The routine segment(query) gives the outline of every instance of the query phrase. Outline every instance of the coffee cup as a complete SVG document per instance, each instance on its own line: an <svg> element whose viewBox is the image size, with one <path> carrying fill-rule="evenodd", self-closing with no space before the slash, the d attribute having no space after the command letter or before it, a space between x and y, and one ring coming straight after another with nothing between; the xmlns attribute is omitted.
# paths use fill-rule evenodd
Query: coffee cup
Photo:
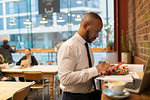
<svg viewBox="0 0 150 100"><path fill-rule="evenodd" d="M109 81L108 83L108 87L111 92L118 95L122 94L125 87L125 83L121 81Z"/></svg>

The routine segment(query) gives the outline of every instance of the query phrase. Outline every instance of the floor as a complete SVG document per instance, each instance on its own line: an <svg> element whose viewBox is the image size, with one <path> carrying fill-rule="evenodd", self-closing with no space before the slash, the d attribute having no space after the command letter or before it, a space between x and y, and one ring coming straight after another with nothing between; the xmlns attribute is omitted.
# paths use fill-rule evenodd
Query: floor
<svg viewBox="0 0 150 100"><path fill-rule="evenodd" d="M42 89L35 90L31 89L33 90L30 90L30 92L28 96L28 99L26 100L42 100ZM45 92L44 90L45 94L44 92L45 96L44 94L44 100L50 100L50 95L48 95L48 89L49 91L48 86L47 86L44 88ZM62 94L58 94L60 95L56 94L56 97L54 93L54 99L52 100L61 100L62 96Z"/></svg>

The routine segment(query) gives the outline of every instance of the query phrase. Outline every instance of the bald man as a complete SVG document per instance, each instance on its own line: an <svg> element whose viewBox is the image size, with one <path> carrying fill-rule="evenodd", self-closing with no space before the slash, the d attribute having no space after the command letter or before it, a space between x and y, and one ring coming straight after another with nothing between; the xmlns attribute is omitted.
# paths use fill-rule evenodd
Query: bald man
<svg viewBox="0 0 150 100"><path fill-rule="evenodd" d="M86 13L82 18L80 27L78 31L78 32L75 33L75 35L65 42L60 48L58 52L58 72L60 80L60 86L63 92L63 96L62 100L100 100L101 92L96 92L96 89L94 89L94 85L93 78L100 74L104 74L106 73L108 68L109 68L109 64L104 63L100 64L95 67L94 64L94 59L92 49L87 43L92 43L99 35L98 33L100 32L103 26L102 20L100 16L93 12L88 12L90 13ZM99 95L97 98L96 95Z"/></svg>

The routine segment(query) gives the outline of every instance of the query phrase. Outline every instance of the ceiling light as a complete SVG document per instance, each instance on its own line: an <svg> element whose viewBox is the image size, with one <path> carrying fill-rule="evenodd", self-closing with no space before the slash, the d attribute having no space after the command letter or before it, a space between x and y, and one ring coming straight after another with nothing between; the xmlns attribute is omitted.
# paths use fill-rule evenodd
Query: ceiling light
<svg viewBox="0 0 150 100"><path fill-rule="evenodd" d="M33 24L28 25L30 24L28 24L26 27L26 28L30 28L33 27Z"/></svg>
<svg viewBox="0 0 150 100"><path fill-rule="evenodd" d="M81 18L79 13L75 19L75 21L81 21Z"/></svg>
<svg viewBox="0 0 150 100"><path fill-rule="evenodd" d="M59 22L65 22L65 21L62 17L58 17L60 18L56 21Z"/></svg>
<svg viewBox="0 0 150 100"><path fill-rule="evenodd" d="M12 25L16 25L15 20L15 18L11 18L10 21L9 25L14 26Z"/></svg>
<svg viewBox="0 0 150 100"><path fill-rule="evenodd" d="M31 21L30 23L29 18L27 18L25 22L23 23L27 25L31 25Z"/></svg>
<svg viewBox="0 0 150 100"><path fill-rule="evenodd" d="M21 1L19 0L6 0L8 1L12 1L16 2L17 1Z"/></svg>
<svg viewBox="0 0 150 100"><path fill-rule="evenodd" d="M72 26L74 24L72 23L67 23L68 26Z"/></svg>
<svg viewBox="0 0 150 100"><path fill-rule="evenodd" d="M49 22L45 19L45 18L44 16L40 22L40 23L44 24Z"/></svg>
<svg viewBox="0 0 150 100"><path fill-rule="evenodd" d="M75 2L78 4L82 4L82 2L83 1L79 0Z"/></svg>

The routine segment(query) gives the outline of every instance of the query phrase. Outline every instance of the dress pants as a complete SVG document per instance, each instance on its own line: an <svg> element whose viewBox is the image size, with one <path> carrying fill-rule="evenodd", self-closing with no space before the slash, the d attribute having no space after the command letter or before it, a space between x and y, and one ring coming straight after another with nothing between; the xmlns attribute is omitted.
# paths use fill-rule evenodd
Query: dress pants
<svg viewBox="0 0 150 100"><path fill-rule="evenodd" d="M85 94L76 93L64 92L63 95L62 100L100 100L101 98L101 91L97 92L93 92ZM97 99L96 93L97 94L99 95Z"/></svg>

